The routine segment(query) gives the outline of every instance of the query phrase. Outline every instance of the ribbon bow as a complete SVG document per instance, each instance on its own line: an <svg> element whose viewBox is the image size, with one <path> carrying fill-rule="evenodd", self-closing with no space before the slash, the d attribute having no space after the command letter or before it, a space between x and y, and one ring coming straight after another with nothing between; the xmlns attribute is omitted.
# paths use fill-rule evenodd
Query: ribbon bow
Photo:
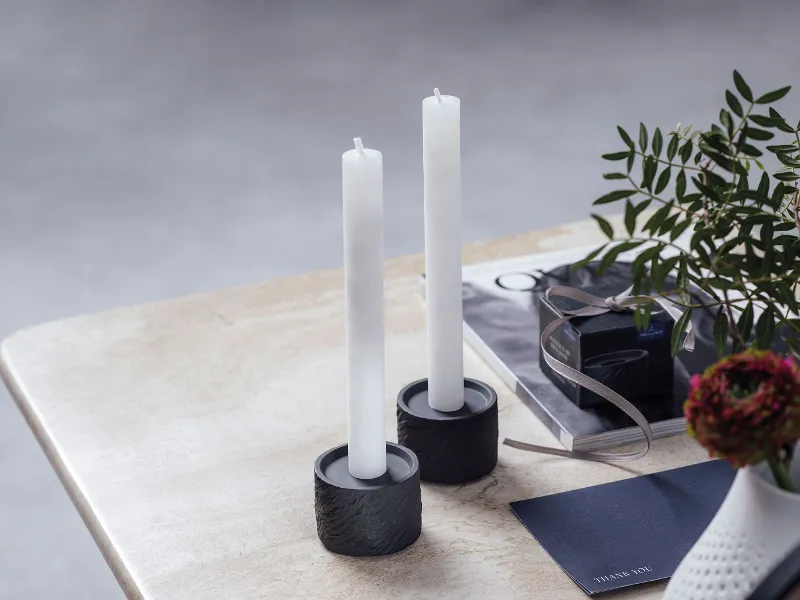
<svg viewBox="0 0 800 600"><path fill-rule="evenodd" d="M684 313L667 298L648 296L632 296L633 285L617 296L603 298L566 286L554 286L547 289L545 297L549 300L552 296L561 297L582 302L585 306L571 310L567 309L559 310L563 316L550 323L543 331L541 337L541 350L545 361L554 372L609 401L631 417L644 433L645 443L642 448L628 452L573 451L530 444L509 439L505 439L503 443L508 446L528 451L558 456L605 462L625 462L637 460L647 455L653 440L652 430L649 423L642 413L630 402L618 393L589 376L563 363L548 352L546 348L546 342L552 333L575 317L597 316L611 312L625 312L639 305L656 303L677 322ZM689 351L694 350L695 338L690 321L686 328L686 335L682 347Z"/></svg>

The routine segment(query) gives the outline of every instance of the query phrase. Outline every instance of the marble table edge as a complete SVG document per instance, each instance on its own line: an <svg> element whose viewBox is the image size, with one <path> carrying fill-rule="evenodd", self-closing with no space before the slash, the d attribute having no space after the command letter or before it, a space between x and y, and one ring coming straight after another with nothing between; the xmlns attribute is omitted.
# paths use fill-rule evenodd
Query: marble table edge
<svg viewBox="0 0 800 600"><path fill-rule="evenodd" d="M13 374L13 365L9 359L7 342L13 339L13 335L0 343L0 375L26 422L37 440L70 499L75 507L128 600L147 600L141 592L143 587L135 578L122 556L116 551L115 546L106 532L98 516L92 508L71 468L48 431L43 420L32 405L25 400L26 395Z"/></svg>

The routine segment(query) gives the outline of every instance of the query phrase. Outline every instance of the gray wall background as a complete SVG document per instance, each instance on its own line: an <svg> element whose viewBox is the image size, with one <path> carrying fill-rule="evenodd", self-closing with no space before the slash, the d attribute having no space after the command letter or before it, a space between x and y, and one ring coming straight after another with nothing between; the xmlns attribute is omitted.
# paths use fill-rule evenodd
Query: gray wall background
<svg viewBox="0 0 800 600"><path fill-rule="evenodd" d="M386 168L386 248L391 256L422 250L420 100L436 86L463 99L464 238L466 242L584 218L592 200L608 188L600 155L620 148L614 125L705 123L715 119L735 67L760 91L800 82L800 4L794 0L403 0L135 0L0 0L0 282L0 335L37 322L129 304L339 265L341 261L340 156L355 135L383 151ZM121 592L7 394L0 395L0 599L121 599ZM782 106L798 119L798 89Z"/></svg>

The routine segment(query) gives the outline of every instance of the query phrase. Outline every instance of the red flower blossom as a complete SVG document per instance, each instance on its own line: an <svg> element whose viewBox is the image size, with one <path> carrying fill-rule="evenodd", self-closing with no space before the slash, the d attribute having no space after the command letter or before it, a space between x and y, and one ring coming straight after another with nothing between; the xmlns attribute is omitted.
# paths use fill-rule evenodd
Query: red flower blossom
<svg viewBox="0 0 800 600"><path fill-rule="evenodd" d="M765 460L779 459L786 447L793 447L800 437L800 370L791 358L784 358L769 351L749 351L725 358L709 368L702 376L694 375L690 381L690 392L684 408L689 434L697 439L709 452L711 457L724 458L737 467L759 463Z"/></svg>

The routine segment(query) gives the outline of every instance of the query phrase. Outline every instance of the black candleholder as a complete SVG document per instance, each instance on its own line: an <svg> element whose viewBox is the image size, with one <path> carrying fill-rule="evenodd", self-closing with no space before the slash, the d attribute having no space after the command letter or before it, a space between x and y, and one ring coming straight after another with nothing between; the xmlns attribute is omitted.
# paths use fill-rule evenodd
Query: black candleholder
<svg viewBox="0 0 800 600"><path fill-rule="evenodd" d="M421 479L427 482L454 484L469 482L488 475L497 464L498 448L498 412L496 392L485 383L472 379L464 378L464 406L457 411L445 412L432 409L428 403L428 379L422 379L409 384L399 393L397 403L398 443L414 451L419 460Z"/></svg>
<svg viewBox="0 0 800 600"><path fill-rule="evenodd" d="M402 550L417 540L421 532L421 496L419 462L411 450L387 441L387 471L382 477L366 480L358 479L349 474L347 443L333 448L318 457L315 463L315 508L318 536L326 548L335 553L352 556L376 556L389 554Z"/></svg>

